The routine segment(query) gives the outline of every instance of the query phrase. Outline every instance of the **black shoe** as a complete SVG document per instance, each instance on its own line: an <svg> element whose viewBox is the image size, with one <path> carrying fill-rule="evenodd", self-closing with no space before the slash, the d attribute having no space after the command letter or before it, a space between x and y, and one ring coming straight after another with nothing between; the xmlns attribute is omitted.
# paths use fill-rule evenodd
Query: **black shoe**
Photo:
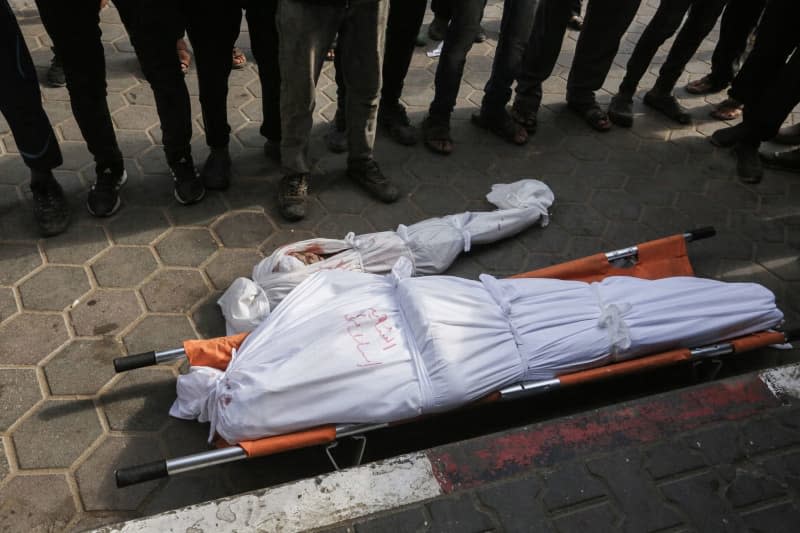
<svg viewBox="0 0 800 533"><path fill-rule="evenodd" d="M281 164L280 142L273 141L268 139L265 143L263 148L265 157L273 161L279 165Z"/></svg>
<svg viewBox="0 0 800 533"><path fill-rule="evenodd" d="M433 21L430 24L428 30L428 36L431 40L436 41L443 41L449 24L449 20L442 18L438 17L434 17Z"/></svg>
<svg viewBox="0 0 800 533"><path fill-rule="evenodd" d="M35 218L41 234L46 237L57 235L65 231L69 224L70 218L70 211L62 188L50 172L42 173L33 171L30 188L33 196L33 209Z"/></svg>
<svg viewBox="0 0 800 533"><path fill-rule="evenodd" d="M174 182L174 196L177 201L184 205L188 205L198 202L204 198L206 192L203 183L194 166L191 156L187 156L181 158L170 166Z"/></svg>
<svg viewBox="0 0 800 533"><path fill-rule="evenodd" d="M622 127L628 128L632 127L634 119L633 114L633 102L631 97L625 94L616 94L611 100L608 107L608 116L612 123Z"/></svg>
<svg viewBox="0 0 800 533"><path fill-rule="evenodd" d="M280 213L287 221L296 221L305 217L308 192L308 188L306 175L302 174L296 174L294 175L284 176L279 184L278 199Z"/></svg>
<svg viewBox="0 0 800 533"><path fill-rule="evenodd" d="M96 217L107 217L112 215L117 212L121 204L119 192L127 180L127 174L122 164L120 163L115 165L97 169L97 176L96 181L91 187L88 193L87 200L87 209L90 214Z"/></svg>
<svg viewBox="0 0 800 533"><path fill-rule="evenodd" d="M427 43L427 39L426 39L424 34L420 31L417 36L415 42L415 46L418 47L424 47Z"/></svg>
<svg viewBox="0 0 800 533"><path fill-rule="evenodd" d="M732 147L745 138L747 132L743 122L734 126L720 129L715 131L710 138L710 142L716 146L721 147Z"/></svg>
<svg viewBox="0 0 800 533"><path fill-rule="evenodd" d="M691 116L687 110L679 104L676 98L670 94L659 94L649 90L644 97L644 103L650 107L659 111L669 118L681 124L690 124L692 120Z"/></svg>
<svg viewBox="0 0 800 533"><path fill-rule="evenodd" d="M735 145L733 150L737 158L737 173L743 183L756 184L760 182L763 176L763 168L759 156L757 146L744 142L740 142Z"/></svg>
<svg viewBox="0 0 800 533"><path fill-rule="evenodd" d="M583 18L579 15L572 15L568 22L567 27L574 31L581 31L583 27Z"/></svg>
<svg viewBox="0 0 800 533"><path fill-rule="evenodd" d="M212 148L210 153L206 160L200 175L204 184L205 188L213 190L225 190L230 186L231 176L231 159L227 146L220 148Z"/></svg>
<svg viewBox="0 0 800 533"><path fill-rule="evenodd" d="M399 199L400 194L397 188L388 177L382 174L376 162L371 159L362 163L348 165L347 172L348 177L358 184L374 197L385 203L392 203Z"/></svg>
<svg viewBox="0 0 800 533"><path fill-rule="evenodd" d="M405 107L399 103L388 104L383 102L379 107L378 119L378 124L385 128L390 137L400 144L408 146L415 145L418 141L418 133L417 128L412 125L407 115Z"/></svg>
<svg viewBox="0 0 800 533"><path fill-rule="evenodd" d="M481 43L486 41L487 37L486 30L481 26L480 25L479 29L474 38L474 43Z"/></svg>
<svg viewBox="0 0 800 533"><path fill-rule="evenodd" d="M47 80L50 85L54 87L64 87L66 83L65 75L61 59L57 53L55 47L50 47L53 52L53 57L51 61L51 64L47 72Z"/></svg>
<svg viewBox="0 0 800 533"><path fill-rule="evenodd" d="M791 150L779 152L761 153L760 156L764 164L770 168L798 173L800 173L800 148Z"/></svg>

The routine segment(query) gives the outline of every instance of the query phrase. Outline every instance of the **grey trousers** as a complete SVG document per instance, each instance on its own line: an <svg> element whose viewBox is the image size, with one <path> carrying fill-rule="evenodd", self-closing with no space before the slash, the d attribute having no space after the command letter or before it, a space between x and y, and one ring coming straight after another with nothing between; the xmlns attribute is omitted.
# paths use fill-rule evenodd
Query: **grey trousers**
<svg viewBox="0 0 800 533"><path fill-rule="evenodd" d="M290 0L280 0L276 20L279 36L279 50L281 81L280 106L282 136L281 143L281 159L286 175L309 173L312 166L309 154L309 138L313 123L316 86L327 49L339 32L338 45L347 93L345 110L348 136L348 165L372 159L375 135L388 6L388 0L352 0L344 7Z"/></svg>

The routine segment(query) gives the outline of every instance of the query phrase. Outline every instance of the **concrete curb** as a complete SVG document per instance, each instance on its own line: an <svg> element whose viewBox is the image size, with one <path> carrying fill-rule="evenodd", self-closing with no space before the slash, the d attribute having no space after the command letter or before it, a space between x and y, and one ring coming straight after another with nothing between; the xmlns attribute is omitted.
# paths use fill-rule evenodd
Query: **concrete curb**
<svg viewBox="0 0 800 533"><path fill-rule="evenodd" d="M519 475L532 468L544 467L573 458L650 442L717 422L741 420L781 406L786 397L800 398L800 365L795 364L665 393L505 432L469 440L263 490L192 506L96 530L100 532L224 532L269 531L292 532L319 528L412 504Z"/></svg>

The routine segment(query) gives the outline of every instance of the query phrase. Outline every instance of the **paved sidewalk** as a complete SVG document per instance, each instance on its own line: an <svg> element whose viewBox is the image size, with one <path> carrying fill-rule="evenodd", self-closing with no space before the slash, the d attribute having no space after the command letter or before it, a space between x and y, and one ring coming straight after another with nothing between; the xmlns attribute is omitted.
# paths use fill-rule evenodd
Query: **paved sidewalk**
<svg viewBox="0 0 800 533"><path fill-rule="evenodd" d="M201 532L302 531L340 522L324 533L409 532L465 533L495 531L517 532L656 531L737 531L795 532L800 522L800 366L794 365L670 392L426 451L386 461L106 528L102 532ZM543 396L526 402L544 401Z"/></svg>
<svg viewBox="0 0 800 533"><path fill-rule="evenodd" d="M742 186L734 176L734 162L728 151L713 148L706 137L722 124L708 118L711 103L726 97L723 93L702 99L677 90L696 122L681 128L645 109L637 98L635 128L595 134L564 107L564 90L577 34L569 33L554 77L547 82L539 132L526 147L511 146L470 125L468 118L479 102L491 66L502 4L491 0L485 14L490 40L474 47L468 59L454 120L455 153L446 159L418 147L401 147L379 134L375 153L383 170L398 182L405 196L391 207L372 201L344 178L345 156L326 153L322 138L335 111L331 64L326 67L319 87L313 149L321 173L312 177L309 218L291 225L278 216L275 196L280 170L263 156L258 128L261 110L259 83L253 63L231 75L229 103L235 178L230 191L209 194L203 203L186 208L174 202L152 94L142 77L127 36L113 7L100 14L108 68L109 102L130 176L120 212L110 219L93 219L85 211L86 192L93 179L93 165L71 112L66 89L43 87L44 106L61 142L66 162L57 173L73 203L74 222L67 234L47 240L38 238L30 209L27 173L5 122L0 118L0 530L78 530L134 518L330 471L321 454L311 452L226 467L119 490L113 487L113 469L120 466L203 451L208 426L169 419L167 412L173 398L177 366L144 369L117 377L110 361L121 354L176 347L184 338L219 336L224 328L215 300L235 277L249 275L254 264L281 244L313 236L341 238L345 233L387 230L445 213L492 208L484 199L492 184L528 177L545 180L556 194L551 225L463 255L448 273L473 278L482 272L503 276L709 224L717 227L719 236L689 247L698 275L719 279L757 281L772 289L791 323L800 324L800 180L794 175L769 170L760 186ZM432 97L436 62L417 49L403 95L414 122L421 120ZM50 42L34 10L27 6L19 20L42 78L51 59ZM626 60L658 1L644 3L621 49L600 101L607 101L621 78ZM199 163L205 156L195 69L186 77L196 115L193 148ZM777 354L765 350L747 359L754 368L761 368L798 359L798 350ZM708 69L716 32L690 64L683 81L703 75ZM686 381L650 379L653 388L674 387ZM658 66L654 65L641 86L652 86ZM246 31L239 43L249 53Z"/></svg>

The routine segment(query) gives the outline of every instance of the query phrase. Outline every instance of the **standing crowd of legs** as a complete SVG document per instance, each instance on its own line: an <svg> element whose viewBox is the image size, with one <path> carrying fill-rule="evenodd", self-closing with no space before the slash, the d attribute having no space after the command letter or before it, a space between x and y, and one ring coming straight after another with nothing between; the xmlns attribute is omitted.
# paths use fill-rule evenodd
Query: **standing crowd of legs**
<svg viewBox="0 0 800 533"><path fill-rule="evenodd" d="M434 17L427 34L443 42L435 76L435 94L419 130L412 124L400 99L427 5L427 0L120 0L113 0L153 93L161 125L163 147L179 204L201 202L207 190L225 190L231 183L230 129L227 113L228 79L232 69L246 61L234 46L245 16L262 90L264 155L281 164L283 174L277 191L280 214L289 221L305 217L309 177L314 167L310 151L316 88L325 58L336 41L337 112L326 141L331 150L347 152L347 176L372 196L388 204L400 198L398 187L382 173L372 153L378 126L393 140L408 146L420 141L434 153L446 155L456 150L450 128L467 56L474 43L487 39L481 23L487 0L431 0ZM762 179L762 164L800 172L800 150L759 154L759 143L772 139L785 144L800 144L800 127L779 128L800 100L800 34L791 27L800 12L797 0L661 0L629 57L625 77L605 110L594 95L604 85L621 43L640 6L642 0L587 0L582 18L580 0L505 0L497 47L479 111L472 116L472 123L511 143L523 146L536 131L544 83L553 73L567 29L581 31L567 80L566 105L597 131L634 126L633 99L660 46L675 36L655 82L643 96L644 105L683 125L693 120L672 92L690 60L721 17L720 35L712 57L710 73L686 85L691 94L709 94L729 89L728 97L711 114L727 120L742 116L740 124L714 132L712 143L734 148L740 179L753 184ZM73 114L95 162L96 178L88 193L87 208L92 215L106 218L121 208L120 191L128 178L106 100L106 74L99 13L106 0L36 0L41 19L58 55L52 64L60 69L49 80L67 85ZM51 172L62 163L58 143L42 106L37 75L8 0L0 0L0 105L31 175L34 213L43 236L66 230L70 217L63 191ZM190 40L196 66L203 123L210 155L198 169L191 155L192 111L184 75L189 63L182 36ZM752 51L744 54L754 32Z"/></svg>

